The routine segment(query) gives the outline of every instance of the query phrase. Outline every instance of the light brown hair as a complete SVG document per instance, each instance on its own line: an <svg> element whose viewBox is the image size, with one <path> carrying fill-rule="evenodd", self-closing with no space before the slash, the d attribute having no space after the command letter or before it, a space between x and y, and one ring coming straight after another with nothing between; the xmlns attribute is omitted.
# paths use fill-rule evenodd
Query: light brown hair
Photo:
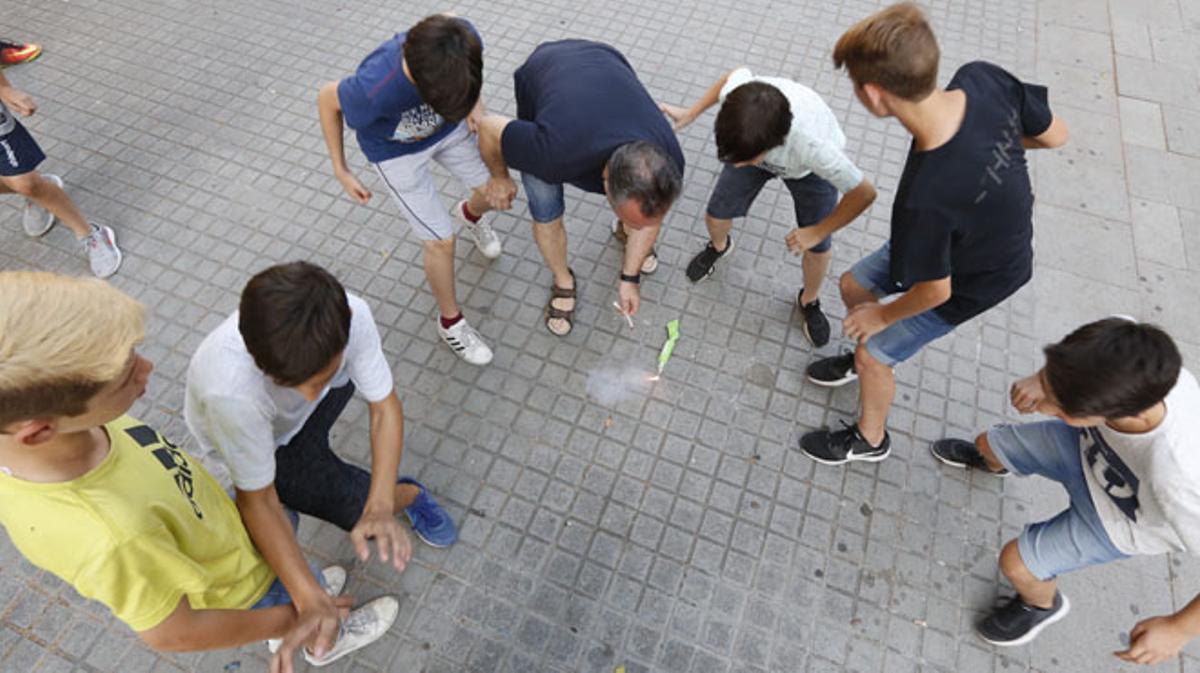
<svg viewBox="0 0 1200 673"><path fill-rule="evenodd" d="M914 4L906 2L890 6L858 22L840 37L834 48L833 59L835 67L840 68L844 65L857 87L870 83L906 100L919 101L932 93L936 85L940 51L934 34L923 12Z"/></svg>
<svg viewBox="0 0 1200 673"><path fill-rule="evenodd" d="M92 278L78 278L42 272L0 271L0 428L21 420L78 416L86 411L89 400L124 371L134 347L144 336L144 306L106 282Z"/></svg>

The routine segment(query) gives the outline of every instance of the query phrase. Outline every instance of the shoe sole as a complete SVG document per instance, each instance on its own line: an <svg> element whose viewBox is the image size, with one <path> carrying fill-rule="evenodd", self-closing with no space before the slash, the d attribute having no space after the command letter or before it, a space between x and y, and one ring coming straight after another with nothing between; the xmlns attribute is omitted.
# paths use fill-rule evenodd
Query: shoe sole
<svg viewBox="0 0 1200 673"><path fill-rule="evenodd" d="M849 375L838 380L834 381L826 381L818 379L806 374L806 378L811 382L819 386L833 388L840 387L858 379L857 374Z"/></svg>
<svg viewBox="0 0 1200 673"><path fill-rule="evenodd" d="M971 471L982 472L989 475L1002 478L1009 476L1010 472L994 472L976 469L967 464L953 461L938 454L934 449L934 445L930 444L930 452L934 458L945 465Z"/></svg>
<svg viewBox="0 0 1200 673"><path fill-rule="evenodd" d="M994 646L1003 647L1015 647L1025 645L1033 640L1047 627L1063 619L1070 611L1071 606L1067 596L1063 593L1063 604L1059 611L1034 627L1029 632L1017 639L1010 641L998 641L990 639L977 631L976 632L979 638Z"/></svg>
<svg viewBox="0 0 1200 673"><path fill-rule="evenodd" d="M821 464L832 466L842 465L853 462L869 462L867 463L881 462L890 456L891 449L877 456L849 457L840 461L833 461L815 456L802 447L800 447L800 451L809 458Z"/></svg>
<svg viewBox="0 0 1200 673"><path fill-rule="evenodd" d="M421 540L425 544L434 548L442 549L450 547L453 543L443 544L438 544L430 540L420 533L413 525L412 518L406 512L406 517L410 523L410 527L416 537Z"/></svg>

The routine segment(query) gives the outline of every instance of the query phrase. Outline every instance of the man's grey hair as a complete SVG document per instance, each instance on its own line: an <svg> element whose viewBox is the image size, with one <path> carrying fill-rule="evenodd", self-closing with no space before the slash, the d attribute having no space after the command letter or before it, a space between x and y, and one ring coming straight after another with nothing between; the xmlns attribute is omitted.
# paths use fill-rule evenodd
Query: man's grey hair
<svg viewBox="0 0 1200 673"><path fill-rule="evenodd" d="M642 214L648 217L655 217L664 214L680 194L682 185L682 177L679 169L669 154L657 145L644 141L635 141L620 146L612 154L608 162L608 196L615 205L632 198L639 202Z"/></svg>

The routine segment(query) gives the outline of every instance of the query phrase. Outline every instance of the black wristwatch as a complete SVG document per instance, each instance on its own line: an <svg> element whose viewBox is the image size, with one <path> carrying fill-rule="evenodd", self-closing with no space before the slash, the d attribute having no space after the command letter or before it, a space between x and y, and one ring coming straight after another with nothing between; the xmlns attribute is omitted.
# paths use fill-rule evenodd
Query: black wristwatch
<svg viewBox="0 0 1200 673"><path fill-rule="evenodd" d="M628 282L634 284L640 284L640 274L629 275L622 272L620 275L620 280L623 282Z"/></svg>

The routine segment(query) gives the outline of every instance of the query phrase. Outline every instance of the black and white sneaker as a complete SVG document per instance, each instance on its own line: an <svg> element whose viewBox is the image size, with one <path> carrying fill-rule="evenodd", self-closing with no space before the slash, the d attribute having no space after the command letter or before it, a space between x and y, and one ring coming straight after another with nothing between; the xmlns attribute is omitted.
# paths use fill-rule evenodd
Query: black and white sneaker
<svg viewBox="0 0 1200 673"><path fill-rule="evenodd" d="M1009 474L1008 470L993 471L987 464L974 442L958 439L949 438L935 441L931 446L931 452L936 459L945 464L951 466L982 471L997 476L1005 476Z"/></svg>
<svg viewBox="0 0 1200 673"><path fill-rule="evenodd" d="M463 318L447 329L442 327L440 321L437 322L438 332L442 339L459 357L473 365L485 365L491 362L493 358L493 351L483 340L480 334Z"/></svg>
<svg viewBox="0 0 1200 673"><path fill-rule="evenodd" d="M835 432L827 429L808 433L801 437L799 447L802 452L817 462L828 465L840 465L852 461L875 462L882 461L890 455L890 437L886 430L883 439L879 446L873 446L862 436L857 427L842 421L843 429Z"/></svg>
<svg viewBox="0 0 1200 673"><path fill-rule="evenodd" d="M711 275L714 271L717 261L732 251L734 247L732 236L727 236L727 243L724 251L717 251L710 240L705 248L692 259L686 270L687 277L693 282L697 282Z"/></svg>
<svg viewBox="0 0 1200 673"><path fill-rule="evenodd" d="M1018 596L1013 596L1003 605L997 608L977 625L977 632L982 639L993 645L1000 646L1019 646L1030 642L1046 627L1064 618L1070 612L1070 603L1064 594L1057 592L1051 609L1044 609L1030 606Z"/></svg>
<svg viewBox="0 0 1200 673"><path fill-rule="evenodd" d="M822 311L819 299L815 300L807 305L803 304L801 300L804 291L801 289L797 296L797 305L802 315L802 327L804 335L813 347L819 348L828 343L830 336L830 323Z"/></svg>
<svg viewBox="0 0 1200 673"><path fill-rule="evenodd" d="M855 368L853 351L836 356L824 358L810 364L806 371L808 379L815 384L828 387L838 387L854 381L858 378Z"/></svg>

